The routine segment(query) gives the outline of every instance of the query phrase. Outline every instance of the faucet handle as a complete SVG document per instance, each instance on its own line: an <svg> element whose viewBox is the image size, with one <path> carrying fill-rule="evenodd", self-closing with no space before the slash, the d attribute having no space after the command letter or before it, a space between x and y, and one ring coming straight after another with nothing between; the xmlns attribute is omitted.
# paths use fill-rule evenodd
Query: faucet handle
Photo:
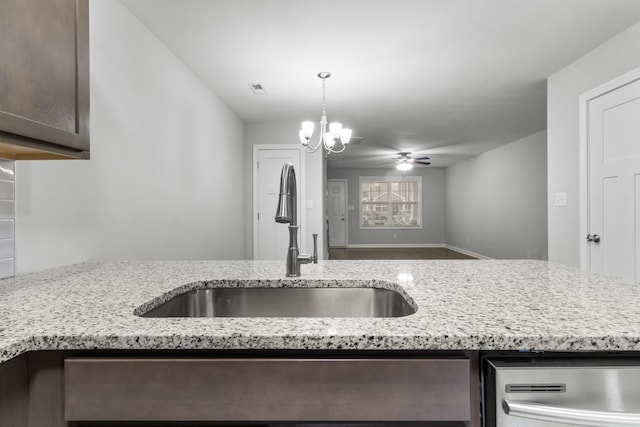
<svg viewBox="0 0 640 427"><path fill-rule="evenodd" d="M318 235L319 234L315 233L311 235L313 236L313 244L314 248L313 255L313 263L317 265L318 259L317 240Z"/></svg>

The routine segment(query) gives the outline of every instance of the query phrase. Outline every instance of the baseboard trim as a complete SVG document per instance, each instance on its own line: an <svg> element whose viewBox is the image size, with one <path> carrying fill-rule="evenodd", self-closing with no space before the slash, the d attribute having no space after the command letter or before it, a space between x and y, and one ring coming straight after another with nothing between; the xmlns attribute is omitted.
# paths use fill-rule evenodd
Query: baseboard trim
<svg viewBox="0 0 640 427"><path fill-rule="evenodd" d="M381 249L390 248L390 249L397 248L445 248L479 259L490 260L491 258L481 254L447 244L348 244L344 247L332 247L329 249L350 248L366 248L373 249L377 248Z"/></svg>
<svg viewBox="0 0 640 427"><path fill-rule="evenodd" d="M492 259L492 258L485 256L481 254L477 253L467 250L450 245L445 245L445 247L451 250L470 256L480 259L488 260Z"/></svg>
<svg viewBox="0 0 640 427"><path fill-rule="evenodd" d="M447 246L444 244L347 244L346 248L382 248L380 249L389 248L443 248Z"/></svg>

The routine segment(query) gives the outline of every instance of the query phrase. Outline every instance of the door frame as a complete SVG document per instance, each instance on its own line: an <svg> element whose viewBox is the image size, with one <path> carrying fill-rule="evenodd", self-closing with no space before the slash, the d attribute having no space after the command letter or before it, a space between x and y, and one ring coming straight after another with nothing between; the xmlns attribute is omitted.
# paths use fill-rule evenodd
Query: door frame
<svg viewBox="0 0 640 427"><path fill-rule="evenodd" d="M345 246L343 247L348 247L348 229L349 231L348 224L348 210L349 212L348 205L348 179L335 179L327 179L327 188L329 182L343 182L345 191L344 193L345 201L344 199L345 205L344 203L345 211ZM330 239L327 235L327 247L330 248ZM327 219L329 222L329 228L330 226L329 215L327 215ZM329 207L327 205L327 213ZM328 187L327 190L328 193Z"/></svg>
<svg viewBox="0 0 640 427"><path fill-rule="evenodd" d="M297 144L253 144L252 171L252 229L253 259L257 259L258 241L258 235L256 230L258 229L258 208L257 177L258 179L257 166L258 152L262 150L298 150L300 157L300 170L296 172L298 198L300 206L298 214L299 224L299 230L306 226L306 208L305 210L306 190L305 166L306 157L301 145ZM300 240L300 247L304 248L306 240L303 233L298 232ZM274 218L276 208L274 205Z"/></svg>
<svg viewBox="0 0 640 427"><path fill-rule="evenodd" d="M580 268L583 270L590 270L590 247L585 237L589 234L589 153L589 102L599 97L636 81L640 79L640 68L637 68L590 90L580 95L579 100L579 192L580 250Z"/></svg>

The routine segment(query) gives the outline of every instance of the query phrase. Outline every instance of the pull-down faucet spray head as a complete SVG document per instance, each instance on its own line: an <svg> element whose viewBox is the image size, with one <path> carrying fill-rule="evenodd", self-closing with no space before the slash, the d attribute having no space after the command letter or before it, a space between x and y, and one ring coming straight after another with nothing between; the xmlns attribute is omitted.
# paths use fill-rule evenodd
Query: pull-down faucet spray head
<svg viewBox="0 0 640 427"><path fill-rule="evenodd" d="M286 163L283 167L281 175L280 188L277 209L275 217L275 221L279 223L288 223L293 226L297 226L297 197L296 178L294 168L292 163Z"/></svg>

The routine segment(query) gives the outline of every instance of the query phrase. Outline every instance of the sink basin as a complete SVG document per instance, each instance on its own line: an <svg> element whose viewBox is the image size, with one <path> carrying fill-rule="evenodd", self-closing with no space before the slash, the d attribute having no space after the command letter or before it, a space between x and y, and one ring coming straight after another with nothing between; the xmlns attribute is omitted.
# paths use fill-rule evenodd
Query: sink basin
<svg viewBox="0 0 640 427"><path fill-rule="evenodd" d="M356 288L336 287L240 287L226 288L195 289L176 296L141 315L145 317L401 317L413 314L415 310L400 293L388 289L361 287Z"/></svg>

